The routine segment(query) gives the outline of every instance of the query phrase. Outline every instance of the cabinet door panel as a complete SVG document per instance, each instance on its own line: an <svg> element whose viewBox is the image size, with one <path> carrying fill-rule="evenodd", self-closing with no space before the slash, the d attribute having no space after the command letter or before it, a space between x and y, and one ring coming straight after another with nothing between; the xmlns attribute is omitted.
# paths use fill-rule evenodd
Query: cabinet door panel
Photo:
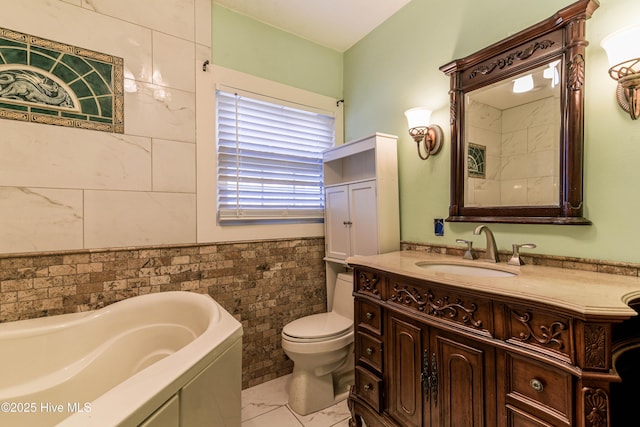
<svg viewBox="0 0 640 427"><path fill-rule="evenodd" d="M376 185L374 181L364 182L350 185L349 189L351 232L351 255L355 256L360 255L374 255L378 253L378 247Z"/></svg>
<svg viewBox="0 0 640 427"><path fill-rule="evenodd" d="M485 402L488 402L485 392L485 374L486 355L484 350L444 336L435 335L433 346L436 355L438 376L436 381L439 395L431 395L431 409L433 425L447 427L477 427L486 425L485 408Z"/></svg>
<svg viewBox="0 0 640 427"><path fill-rule="evenodd" d="M417 326L395 317L390 317L389 334L390 339L389 352L389 372L390 378L388 382L389 413L404 426L422 426L422 394L420 378L421 370L422 329Z"/></svg>
<svg viewBox="0 0 640 427"><path fill-rule="evenodd" d="M350 254L349 215L348 189L348 185L326 188L325 199L325 221L326 257L331 258L340 259L345 260Z"/></svg>

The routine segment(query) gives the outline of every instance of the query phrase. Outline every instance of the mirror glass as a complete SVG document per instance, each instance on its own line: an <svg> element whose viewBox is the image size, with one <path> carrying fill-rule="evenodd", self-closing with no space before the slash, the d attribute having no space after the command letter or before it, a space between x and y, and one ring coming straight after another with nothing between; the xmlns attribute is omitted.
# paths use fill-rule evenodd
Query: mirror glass
<svg viewBox="0 0 640 427"><path fill-rule="evenodd" d="M464 98L466 115L465 122L464 149L466 153L464 172L464 205L470 207L533 206L559 206L560 135L561 131L560 84L560 60L555 60L510 78L466 93Z"/></svg>

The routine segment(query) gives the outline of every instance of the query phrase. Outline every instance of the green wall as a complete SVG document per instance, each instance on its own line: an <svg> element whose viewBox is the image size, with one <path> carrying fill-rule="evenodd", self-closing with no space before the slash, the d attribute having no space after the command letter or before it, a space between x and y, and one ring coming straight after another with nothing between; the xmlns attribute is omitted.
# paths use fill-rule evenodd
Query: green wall
<svg viewBox="0 0 640 427"><path fill-rule="evenodd" d="M345 142L377 131L399 135L399 157L401 212L401 236L403 240L427 243L455 245L456 238L470 238L478 248L485 248L484 236L472 236L475 223L446 223L444 237L436 237L433 232L433 218L447 218L449 201L450 145L448 77L438 70L441 65L471 53L550 16L574 1L484 0L449 0L445 2L426 0L413 0L407 5L348 51L344 56ZM640 215L640 121L633 121L617 105L615 98L616 83L608 76L606 54L600 46L601 39L614 30L637 22L640 15L640 0L600 0L600 7L587 23L587 35L590 45L587 49L585 120L585 216L594 222L592 226L564 226L499 224L491 225L500 250L510 250L511 244L532 242L538 245L535 253L640 263L640 223L637 219ZM425 106L434 110L431 120L445 130L445 148L435 157L423 162L418 158L414 141L408 136L403 111L414 106Z"/></svg>
<svg viewBox="0 0 640 427"><path fill-rule="evenodd" d="M343 53L318 45L236 13L213 3L212 16L212 62L218 65L323 95L340 99L343 91L342 83Z"/></svg>
<svg viewBox="0 0 640 427"><path fill-rule="evenodd" d="M402 9L344 54L304 40L215 5L213 9L213 60L216 64L332 97L345 98L345 141L355 139L378 131L399 135L399 158L402 240L455 246L456 238L472 239L478 248L484 248L484 237L471 235L476 224L446 223L444 238L433 235L433 218L448 216L450 155L448 78L438 70L441 65L469 54L550 16L574 0L535 1L524 0L451 0L445 1L413 0ZM509 250L512 243L535 242L539 247L530 252L640 263L640 250L636 241L640 234L640 191L636 188L640 180L640 121L632 121L617 105L615 99L615 82L608 77L606 56L600 45L601 38L617 29L637 22L640 15L640 0L600 0L601 5L587 24L587 37L591 43L587 50L587 79L585 113L585 214L594 224L590 226L563 226L492 224L500 250ZM425 161L417 158L415 144L408 136L403 111L414 106L427 106L435 111L431 119L445 130L445 146L437 156Z"/></svg>

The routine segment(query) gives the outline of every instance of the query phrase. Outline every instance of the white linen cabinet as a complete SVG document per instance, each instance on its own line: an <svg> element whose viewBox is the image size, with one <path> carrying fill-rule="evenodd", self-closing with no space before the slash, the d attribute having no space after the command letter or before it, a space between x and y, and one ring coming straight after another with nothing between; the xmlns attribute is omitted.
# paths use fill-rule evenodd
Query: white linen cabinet
<svg viewBox="0 0 640 427"><path fill-rule="evenodd" d="M370 255L399 250L400 242L398 180L397 159L397 136L377 133L365 138L349 142L323 152L323 165L325 192L325 235L326 261L342 265L348 256L362 255ZM328 267L327 273L331 275Z"/></svg>

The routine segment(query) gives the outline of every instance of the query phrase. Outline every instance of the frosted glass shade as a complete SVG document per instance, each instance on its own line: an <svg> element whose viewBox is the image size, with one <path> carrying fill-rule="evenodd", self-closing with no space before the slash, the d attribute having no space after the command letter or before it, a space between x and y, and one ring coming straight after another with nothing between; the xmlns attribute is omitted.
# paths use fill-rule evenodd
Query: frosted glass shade
<svg viewBox="0 0 640 427"><path fill-rule="evenodd" d="M417 107L405 111L405 115L407 119L409 129L420 127L429 127L430 122L431 110L421 107Z"/></svg>
<svg viewBox="0 0 640 427"><path fill-rule="evenodd" d="M627 27L613 33L606 37L601 41L601 45L607 54L610 68L633 59L640 58L640 26L633 26L631 27Z"/></svg>

